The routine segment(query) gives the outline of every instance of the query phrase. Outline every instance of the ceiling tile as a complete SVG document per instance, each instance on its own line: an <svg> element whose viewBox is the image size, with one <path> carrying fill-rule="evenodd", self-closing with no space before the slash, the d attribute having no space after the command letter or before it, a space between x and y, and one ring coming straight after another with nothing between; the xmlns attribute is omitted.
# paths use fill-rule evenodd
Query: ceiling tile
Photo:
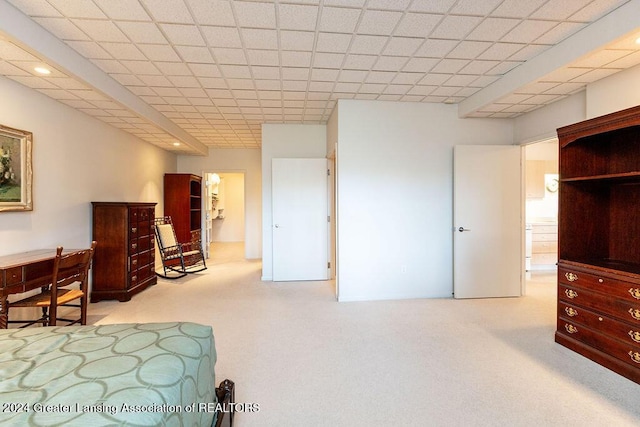
<svg viewBox="0 0 640 427"><path fill-rule="evenodd" d="M376 62L373 67L374 70L391 71L397 72L395 71L402 69L409 59L408 57L401 57L381 56Z"/></svg>
<svg viewBox="0 0 640 427"><path fill-rule="evenodd" d="M279 27L284 30L315 30L317 26L318 6L304 5L280 4L278 9Z"/></svg>
<svg viewBox="0 0 640 427"><path fill-rule="evenodd" d="M421 57L440 58L446 57L449 53L459 42L455 40L447 40L427 39L416 53L415 56Z"/></svg>
<svg viewBox="0 0 640 427"><path fill-rule="evenodd" d="M64 18L39 18L35 17L34 20L35 21L49 31L62 40L90 40L90 38L72 22Z"/></svg>
<svg viewBox="0 0 640 427"><path fill-rule="evenodd" d="M367 76L365 80L366 83L383 83L387 84L391 82L396 75L397 74L393 72L377 71L371 71Z"/></svg>
<svg viewBox="0 0 640 427"><path fill-rule="evenodd" d="M540 19L560 21L564 20L578 11L585 6L585 0L564 0L560 2L549 1L533 13L530 17L536 19Z"/></svg>
<svg viewBox="0 0 640 427"><path fill-rule="evenodd" d="M476 58L480 55L491 46L491 42L471 41L462 41L452 50L447 54L447 58L472 59Z"/></svg>
<svg viewBox="0 0 640 427"><path fill-rule="evenodd" d="M190 12L182 0L142 0L147 9L151 14L155 21L159 22L170 23L193 24L194 22Z"/></svg>
<svg viewBox="0 0 640 427"><path fill-rule="evenodd" d="M397 56L410 56L414 54L418 48L423 42L422 39L402 37L392 37L388 42L383 52L384 55Z"/></svg>
<svg viewBox="0 0 640 427"><path fill-rule="evenodd" d="M418 37L428 37L429 35L437 25L443 17L439 15L416 13L409 13L403 16L394 34L399 36Z"/></svg>
<svg viewBox="0 0 640 427"><path fill-rule="evenodd" d="M155 64L165 76L192 76L192 72L186 64L182 62L156 62Z"/></svg>
<svg viewBox="0 0 640 427"><path fill-rule="evenodd" d="M258 49L277 50L278 48L277 30L257 29L242 29L242 39L244 42L244 46L249 49Z"/></svg>
<svg viewBox="0 0 640 427"><path fill-rule="evenodd" d="M129 39L135 43L145 43L166 44L167 40L158 28L155 23L147 22L118 22L117 24L120 29Z"/></svg>
<svg viewBox="0 0 640 427"><path fill-rule="evenodd" d="M354 32L358 22L359 17L361 13L361 9L352 9L328 7L323 7L320 22L320 31L328 32L345 33L350 34Z"/></svg>
<svg viewBox="0 0 640 427"><path fill-rule="evenodd" d="M138 0L93 0L107 16L112 19L117 20L146 21L151 21L151 18L143 8Z"/></svg>
<svg viewBox="0 0 640 427"><path fill-rule="evenodd" d="M39 59L31 54L22 49L10 42L0 39L0 58L7 61L12 61L16 60L21 61L30 61L39 62Z"/></svg>
<svg viewBox="0 0 640 427"><path fill-rule="evenodd" d="M519 23L520 21L516 19L498 18L494 18L490 17L485 19L468 35L467 39L483 41L497 41L500 39Z"/></svg>
<svg viewBox="0 0 640 427"><path fill-rule="evenodd" d="M238 23L241 27L260 28L276 28L276 16L275 5L271 3L241 2L237 1L233 3Z"/></svg>
<svg viewBox="0 0 640 427"><path fill-rule="evenodd" d="M280 46L282 50L311 51L314 47L315 38L315 34L310 32L290 31L280 31Z"/></svg>
<svg viewBox="0 0 640 427"><path fill-rule="evenodd" d="M250 79L251 75L250 68L246 66L230 65L219 65L219 69L225 78L239 79Z"/></svg>
<svg viewBox="0 0 640 427"><path fill-rule="evenodd" d="M391 33L402 16L401 12L376 11L374 10L365 10L358 26L357 33L361 34L380 35L387 35Z"/></svg>
<svg viewBox="0 0 640 427"><path fill-rule="evenodd" d="M526 20L518 24L500 39L502 42L526 43L537 39L557 25L557 22L534 20Z"/></svg>
<svg viewBox="0 0 640 427"><path fill-rule="evenodd" d="M524 44L506 43L496 43L488 49L481 54L478 58L486 60L505 60L511 56L524 47Z"/></svg>
<svg viewBox="0 0 640 427"><path fill-rule="evenodd" d="M267 79L280 80L280 69L281 68L277 67L252 66L251 71L255 79Z"/></svg>
<svg viewBox="0 0 640 427"><path fill-rule="evenodd" d="M584 22L596 20L616 8L627 2L629 0L596 0L578 9L574 14L570 16L570 20L575 21L580 21Z"/></svg>
<svg viewBox="0 0 640 427"><path fill-rule="evenodd" d="M504 0L492 13L493 16L515 18L525 18L547 1L548 0L529 0L525 1L519 0Z"/></svg>
<svg viewBox="0 0 640 427"><path fill-rule="evenodd" d="M459 16L449 15L443 19L432 33L430 37L448 39L462 39L474 29L482 20L482 18L473 16Z"/></svg>
<svg viewBox="0 0 640 427"><path fill-rule="evenodd" d="M111 74L115 73L128 74L129 70L125 67L117 60L109 60L95 59L91 61L105 72Z"/></svg>
<svg viewBox="0 0 640 427"><path fill-rule="evenodd" d="M572 67L583 68L595 68L602 67L632 52L633 51L609 50L601 50L601 51L588 55L572 63Z"/></svg>
<svg viewBox="0 0 640 427"><path fill-rule="evenodd" d="M444 59L432 68L431 72L438 73L457 73L469 63L469 60L463 59Z"/></svg>
<svg viewBox="0 0 640 427"><path fill-rule="evenodd" d="M197 27L193 26L178 24L159 24L171 43L175 45L206 46L205 42L200 33Z"/></svg>
<svg viewBox="0 0 640 427"><path fill-rule="evenodd" d="M72 22L76 25L86 34L95 41L102 42L128 42L129 40L121 30L111 21L102 21L78 19L74 19Z"/></svg>
<svg viewBox="0 0 640 427"><path fill-rule="evenodd" d="M477 75L484 74L498 65L499 63L498 61L480 60L474 60L461 69L460 72L466 74L470 74Z"/></svg>
<svg viewBox="0 0 640 427"><path fill-rule="evenodd" d="M351 54L347 56L347 57L343 68L353 70L368 70L372 68L374 64L377 60L377 56L371 55L363 55Z"/></svg>
<svg viewBox="0 0 640 427"><path fill-rule="evenodd" d="M234 27L219 27L203 26L201 29L207 41L208 45L214 47L237 48L242 48L242 43L238 29Z"/></svg>
<svg viewBox="0 0 640 427"><path fill-rule="evenodd" d="M162 74L158 69L152 62L148 61L131 61L125 60L127 61L121 61L122 66L123 65L134 74L158 75Z"/></svg>
<svg viewBox="0 0 640 427"><path fill-rule="evenodd" d="M277 51L253 50L247 50L247 54L250 65L279 66L279 57Z"/></svg>
<svg viewBox="0 0 640 427"><path fill-rule="evenodd" d="M172 47L167 45L139 44L138 43L137 47L147 58L153 61L160 61L175 62L180 61L180 58Z"/></svg>
<svg viewBox="0 0 640 427"><path fill-rule="evenodd" d="M102 47L108 51L115 59L122 60L142 60L146 59L140 50L138 50L136 46L128 43L102 43Z"/></svg>
<svg viewBox="0 0 640 427"><path fill-rule="evenodd" d="M309 52L302 52L284 51L280 53L281 62L282 66L291 67L311 67L311 62L312 54Z"/></svg>
<svg viewBox="0 0 640 427"><path fill-rule="evenodd" d="M215 62L208 48L204 47L190 46L176 46L176 50L177 50L179 54L186 63L205 63L212 64Z"/></svg>
<svg viewBox="0 0 640 427"><path fill-rule="evenodd" d="M247 65L247 60L244 51L241 49L212 48L212 52L217 63L222 64Z"/></svg>
<svg viewBox="0 0 640 427"><path fill-rule="evenodd" d="M328 53L316 53L314 56L313 63L314 67L319 68L331 68L340 69L346 56L342 54Z"/></svg>
<svg viewBox="0 0 640 427"><path fill-rule="evenodd" d="M459 0L452 9L449 10L449 13L455 14L470 15L482 16L487 15L499 5L503 0L484 0L480 1L476 0Z"/></svg>
<svg viewBox="0 0 640 427"><path fill-rule="evenodd" d="M12 4L25 13L31 16L54 17L61 17L62 15L53 7L45 0L7 0Z"/></svg>
<svg viewBox="0 0 640 427"><path fill-rule="evenodd" d="M203 25L235 26L235 20L233 14L231 3L227 0L187 0L186 2L192 10L196 22Z"/></svg>
<svg viewBox="0 0 640 427"><path fill-rule="evenodd" d="M561 22L537 39L531 41L536 43L545 44L555 44L561 41L585 27L588 24L581 23L565 22Z"/></svg>
<svg viewBox="0 0 640 427"><path fill-rule="evenodd" d="M414 1L410 7L410 10L414 11L436 13L443 14L448 12L457 0L436 0L434 1Z"/></svg>
<svg viewBox="0 0 640 427"><path fill-rule="evenodd" d="M65 16L69 18L105 19L106 17L102 11L92 2L68 1L70 0L48 0L50 4Z"/></svg>
<svg viewBox="0 0 640 427"><path fill-rule="evenodd" d="M427 73L432 69L434 65L438 63L441 60L434 58L411 58L404 67L402 71L415 72L420 72Z"/></svg>
<svg viewBox="0 0 640 427"><path fill-rule="evenodd" d="M382 50L388 39L389 38L381 36L361 35L354 36L350 51L351 53L358 54L363 54L378 55Z"/></svg>
<svg viewBox="0 0 640 427"><path fill-rule="evenodd" d="M319 33L317 38L316 51L321 52L347 52L352 38L353 37L349 34L323 33Z"/></svg>
<svg viewBox="0 0 640 427"><path fill-rule="evenodd" d="M340 71L339 82L362 82L365 78L367 74L367 71L355 70L344 70Z"/></svg>
<svg viewBox="0 0 640 427"><path fill-rule="evenodd" d="M334 81L338 78L339 70L325 69L311 69L311 79L317 81Z"/></svg>

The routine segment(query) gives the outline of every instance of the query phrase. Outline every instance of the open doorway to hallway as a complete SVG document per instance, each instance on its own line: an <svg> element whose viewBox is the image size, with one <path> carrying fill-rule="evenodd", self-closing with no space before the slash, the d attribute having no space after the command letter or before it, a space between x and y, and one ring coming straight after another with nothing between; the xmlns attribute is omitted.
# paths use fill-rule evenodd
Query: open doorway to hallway
<svg viewBox="0 0 640 427"><path fill-rule="evenodd" d="M540 275L555 275L558 252L558 193L559 189L558 164L558 142L557 138L554 138L525 146L525 213L526 217L525 240L525 268L528 280L534 272Z"/></svg>
<svg viewBox="0 0 640 427"><path fill-rule="evenodd" d="M241 172L204 172L204 179L205 185L203 190L205 201L204 226L204 237L203 245L210 263L231 257L237 257L239 253L244 257L245 225L245 174Z"/></svg>

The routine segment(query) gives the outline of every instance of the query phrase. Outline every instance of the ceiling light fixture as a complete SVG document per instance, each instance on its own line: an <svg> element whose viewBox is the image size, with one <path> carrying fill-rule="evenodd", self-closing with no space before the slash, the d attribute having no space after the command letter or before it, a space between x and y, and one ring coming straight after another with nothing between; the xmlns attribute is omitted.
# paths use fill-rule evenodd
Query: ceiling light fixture
<svg viewBox="0 0 640 427"><path fill-rule="evenodd" d="M51 71L48 69L44 67L42 67L38 66L40 67L35 67L34 70L40 74L47 75L51 74Z"/></svg>
<svg viewBox="0 0 640 427"><path fill-rule="evenodd" d="M173 146L177 146L176 147L181 145L180 142L175 142L174 141Z"/></svg>
<svg viewBox="0 0 640 427"><path fill-rule="evenodd" d="M640 37L638 37L635 41L636 44L640 44Z"/></svg>

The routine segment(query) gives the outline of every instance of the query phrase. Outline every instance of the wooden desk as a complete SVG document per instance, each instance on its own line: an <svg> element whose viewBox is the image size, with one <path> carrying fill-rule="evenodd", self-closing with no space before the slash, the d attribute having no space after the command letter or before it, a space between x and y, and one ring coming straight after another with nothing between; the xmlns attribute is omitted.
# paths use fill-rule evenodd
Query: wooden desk
<svg viewBox="0 0 640 427"><path fill-rule="evenodd" d="M9 306L7 302L7 297L12 294L24 293L41 287L50 283L53 270L53 266L56 253L56 249L40 249L32 251L4 256L0 256L0 329L7 329L7 323Z"/></svg>

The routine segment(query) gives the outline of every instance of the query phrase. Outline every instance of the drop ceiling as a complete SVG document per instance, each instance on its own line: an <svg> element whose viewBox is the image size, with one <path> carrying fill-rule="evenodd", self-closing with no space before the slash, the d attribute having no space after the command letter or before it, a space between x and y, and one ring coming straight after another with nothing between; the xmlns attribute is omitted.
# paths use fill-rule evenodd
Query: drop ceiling
<svg viewBox="0 0 640 427"><path fill-rule="evenodd" d="M338 99L355 99L458 104L460 117L513 118L583 90L585 85L640 63L639 26L640 0L263 0L0 0L0 74L167 150L182 154L206 154L208 148L260 148L262 123L326 123ZM52 73L44 77L33 70L38 65L48 66Z"/></svg>

